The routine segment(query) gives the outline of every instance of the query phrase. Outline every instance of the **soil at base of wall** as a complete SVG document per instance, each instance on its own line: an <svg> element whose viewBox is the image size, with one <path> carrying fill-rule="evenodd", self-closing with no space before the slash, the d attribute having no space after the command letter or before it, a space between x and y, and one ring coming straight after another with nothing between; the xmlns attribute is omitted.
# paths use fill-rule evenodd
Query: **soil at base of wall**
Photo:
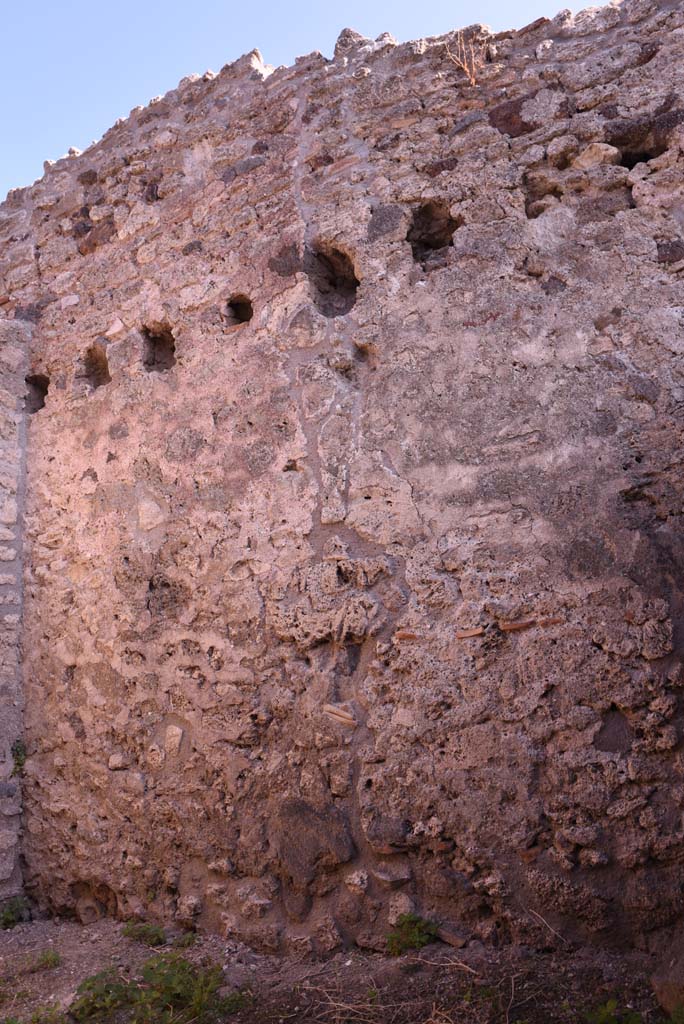
<svg viewBox="0 0 684 1024"><path fill-rule="evenodd" d="M181 953L193 962L219 964L224 972L225 991L241 990L247 993L246 1005L229 1018L237 1024L293 1024L306 1021L334 1024L535 1024L587 1022L591 1024L651 1024L663 1019L654 1000L648 979L656 966L651 957L638 953L620 955L594 950L535 953L522 947L487 948L476 942L461 951L437 943L396 957L347 950L325 961L260 956L244 946L213 936L198 936L195 944ZM123 936L121 923L107 920L86 926L68 922L38 921L0 933L0 1020L49 1020L48 1008L67 1009L83 979L112 966L132 976L154 951ZM59 954L59 966L36 969L37 960L49 949Z"/></svg>

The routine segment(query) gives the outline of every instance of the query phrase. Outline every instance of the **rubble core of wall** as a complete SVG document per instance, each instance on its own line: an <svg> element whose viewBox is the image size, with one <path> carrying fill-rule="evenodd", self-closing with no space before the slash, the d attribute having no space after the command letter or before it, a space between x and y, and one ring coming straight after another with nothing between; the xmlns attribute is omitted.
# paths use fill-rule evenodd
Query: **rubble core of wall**
<svg viewBox="0 0 684 1024"><path fill-rule="evenodd" d="M542 946L565 940L657 948L684 910L681 411L684 398L684 7L674 0L626 0L493 36L477 25L465 31L478 62L475 85L453 61L458 35L404 44L343 32L331 61L314 52L289 68L266 69L257 52L135 111L88 151L59 161L0 207L0 304L8 323L32 328L27 370L43 391L28 414L23 647L27 748L23 853L27 890L40 907L90 920L101 914L136 915L219 931L268 951L327 952L346 942L383 949L391 922L410 909L439 922L452 936Z"/></svg>

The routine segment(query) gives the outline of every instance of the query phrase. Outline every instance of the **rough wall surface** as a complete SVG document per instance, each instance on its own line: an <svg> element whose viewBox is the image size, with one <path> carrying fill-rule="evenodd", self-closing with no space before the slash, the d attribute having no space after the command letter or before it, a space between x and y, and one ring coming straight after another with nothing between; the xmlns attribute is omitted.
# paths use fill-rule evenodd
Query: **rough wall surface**
<svg viewBox="0 0 684 1024"><path fill-rule="evenodd" d="M62 160L0 208L0 299L8 321L33 324L25 549L24 679L27 705L24 854L28 889L42 906L90 919L98 913L141 914L222 930L266 949L326 951L347 940L379 948L395 915L412 907L463 933L541 944L556 939L654 945L684 911L681 456L684 326L684 5L670 0L629 0L498 36L471 30L482 65L473 86L455 63L457 36L402 45L343 33L332 62L316 54L271 72L254 53L133 113L86 153Z"/></svg>
<svg viewBox="0 0 684 1024"><path fill-rule="evenodd" d="M21 510L24 487L25 453L25 436L23 391L31 327L21 321L0 318L0 901L18 895L21 890L19 855L21 798L19 772L25 755L23 736L23 692L20 659L21 638L22 566Z"/></svg>

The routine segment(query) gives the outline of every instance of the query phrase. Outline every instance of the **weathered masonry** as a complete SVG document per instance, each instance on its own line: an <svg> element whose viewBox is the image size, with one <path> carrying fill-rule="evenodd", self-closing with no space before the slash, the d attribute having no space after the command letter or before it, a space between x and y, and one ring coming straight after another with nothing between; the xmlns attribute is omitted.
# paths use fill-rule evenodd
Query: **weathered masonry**
<svg viewBox="0 0 684 1024"><path fill-rule="evenodd" d="M24 394L30 326L21 320L0 318L0 900L17 895L21 890L19 855L21 797L19 773L25 757L23 733L23 691L20 666L22 567L21 508L23 501L25 462Z"/></svg>
<svg viewBox="0 0 684 1024"><path fill-rule="evenodd" d="M137 915L222 931L264 949L326 952L346 942L382 949L390 920L412 908L462 936L541 945L555 939L658 948L684 911L684 677L682 673L682 405L684 401L684 6L672 0L626 0L495 36L480 28L405 45L343 32L332 61L314 52L289 68L267 69L256 52L134 111L86 152L59 160L32 187L11 193L0 212L0 899L18 890L19 784L22 790L21 858L25 890L38 907L91 920L99 914Z"/></svg>

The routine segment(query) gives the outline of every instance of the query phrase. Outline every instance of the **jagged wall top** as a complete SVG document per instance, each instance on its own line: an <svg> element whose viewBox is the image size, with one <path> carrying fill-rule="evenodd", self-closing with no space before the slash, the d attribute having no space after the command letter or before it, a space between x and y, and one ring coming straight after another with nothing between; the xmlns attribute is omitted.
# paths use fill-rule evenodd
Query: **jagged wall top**
<svg viewBox="0 0 684 1024"><path fill-rule="evenodd" d="M329 61L318 51L296 58L294 65L276 67L264 63L262 55L256 48L224 66L219 73L190 74L181 79L177 88L154 98L146 105L133 108L127 117L120 118L102 136L83 151L73 148L63 158L45 161L44 176L31 185L10 189L5 202L13 206L26 200L39 185L46 184L59 173L72 170L74 158L84 155L89 159L96 159L101 148L107 146L125 146L130 139L128 132L150 125L141 135L141 140L154 134L165 115L174 124L171 112L185 104L194 104L212 94L237 98L240 86L262 82L272 76L276 82L324 66L333 74L359 63L392 53L392 58L399 66L405 57L425 53L429 49L443 49L458 33L487 35L496 42L499 55L505 57L517 40L541 39L544 45L557 39L586 36L615 26L622 16L633 22L649 14L649 0L612 0L607 5L590 7L575 14L565 8L552 18L541 18L520 29L492 34L486 25L476 24L443 35L399 44L387 31L373 41L350 28L343 29L336 42L333 58ZM495 69L489 68L484 76L488 80L495 76Z"/></svg>

